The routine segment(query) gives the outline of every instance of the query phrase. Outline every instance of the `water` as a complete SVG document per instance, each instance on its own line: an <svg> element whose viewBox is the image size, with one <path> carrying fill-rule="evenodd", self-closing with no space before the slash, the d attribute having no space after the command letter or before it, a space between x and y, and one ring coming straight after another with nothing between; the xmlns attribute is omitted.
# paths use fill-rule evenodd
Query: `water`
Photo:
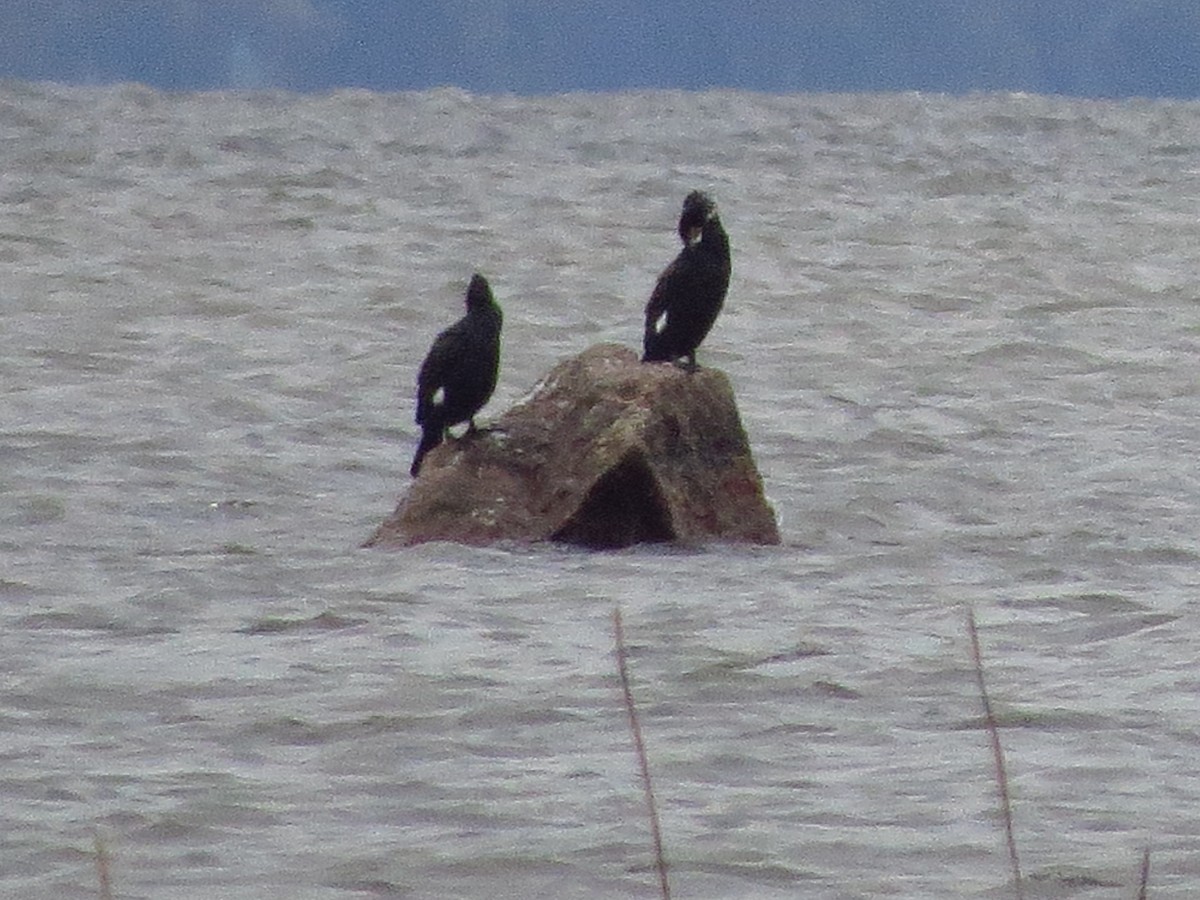
<svg viewBox="0 0 1200 900"><path fill-rule="evenodd" d="M976 610L1009 766L1029 897L1133 897L1141 848L1152 847L1151 897L1191 897L1200 889L1197 636L1200 293L1200 105L1176 102L1096 102L1024 96L770 96L727 92L484 98L448 90L409 94L161 94L140 87L80 88L0 84L0 493L0 897L97 897L97 834L119 898L655 897L650 839L613 661L612 610L620 608L678 898L1011 897L990 757L964 631L965 607ZM595 555L554 547L506 550L430 545L393 553L357 549L407 489L414 372L433 335L457 316L471 271L487 274L507 315L501 385L483 421L522 397L556 360L603 339L637 343L642 305L674 248L678 203L694 187L716 196L736 254L729 303L699 360L729 372L785 542L780 548L643 549Z"/></svg>

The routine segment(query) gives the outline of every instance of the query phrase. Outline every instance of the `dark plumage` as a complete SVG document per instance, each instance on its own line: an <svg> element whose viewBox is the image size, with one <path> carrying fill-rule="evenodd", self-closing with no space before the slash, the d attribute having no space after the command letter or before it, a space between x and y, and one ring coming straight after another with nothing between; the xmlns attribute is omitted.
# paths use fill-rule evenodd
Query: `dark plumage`
<svg viewBox="0 0 1200 900"><path fill-rule="evenodd" d="M502 311L495 301L487 281L481 274L474 274L466 293L466 315L437 336L419 371L418 378L416 421L424 430L410 470L411 476L416 477L426 454L443 441L447 428L464 422L468 423L468 434L475 432L474 416L492 396L498 377Z"/></svg>
<svg viewBox="0 0 1200 900"><path fill-rule="evenodd" d="M715 203L702 191L692 191L684 201L677 229L685 247L660 276L646 306L643 362L686 359L688 368L696 368L695 352L707 335L721 310L727 292L731 271L730 251L728 237L719 219Z"/></svg>

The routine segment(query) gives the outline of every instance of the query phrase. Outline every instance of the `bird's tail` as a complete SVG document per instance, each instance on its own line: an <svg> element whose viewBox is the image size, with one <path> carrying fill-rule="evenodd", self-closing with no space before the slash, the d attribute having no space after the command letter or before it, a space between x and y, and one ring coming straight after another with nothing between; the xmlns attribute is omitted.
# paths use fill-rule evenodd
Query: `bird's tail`
<svg viewBox="0 0 1200 900"><path fill-rule="evenodd" d="M444 430L439 423L427 422L424 426L422 435L410 471L410 475L415 478L419 473L424 458L426 454L441 443L443 439Z"/></svg>

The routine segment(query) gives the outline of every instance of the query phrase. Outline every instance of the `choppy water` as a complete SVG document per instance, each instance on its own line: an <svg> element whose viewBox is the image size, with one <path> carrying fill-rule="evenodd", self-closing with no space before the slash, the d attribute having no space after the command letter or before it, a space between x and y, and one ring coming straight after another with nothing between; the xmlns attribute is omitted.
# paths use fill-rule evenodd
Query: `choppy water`
<svg viewBox="0 0 1200 900"><path fill-rule="evenodd" d="M488 99L450 91L392 95L162 94L135 87L0 86L0 897L96 897L93 833L102 836L118 898L656 897L650 841L613 663L611 611L622 608L677 898L1010 897L991 763L963 627L965 605L976 609L1011 771L1018 841L1033 897L1132 897L1142 847L1152 847L1151 897L1192 898L1200 889L1200 640L1194 603L1200 578L1200 376L1200 106L1188 103L1102 103L1020 96L769 96L715 92ZM586 554L548 547L521 552L428 545L396 554L356 549L407 488L414 372L433 334L459 314L463 286L476 268L490 277L507 316L502 382L484 420L522 396L554 361L599 340L637 341L642 303L674 251L677 204L695 186L716 195L736 253L729 305L700 358L729 372L786 542L781 548Z"/></svg>

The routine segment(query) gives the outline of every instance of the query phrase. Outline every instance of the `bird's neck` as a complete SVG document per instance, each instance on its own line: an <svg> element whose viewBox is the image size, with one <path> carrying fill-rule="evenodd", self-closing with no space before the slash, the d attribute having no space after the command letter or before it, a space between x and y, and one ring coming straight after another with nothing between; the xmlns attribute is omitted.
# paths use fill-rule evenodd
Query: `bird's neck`
<svg viewBox="0 0 1200 900"><path fill-rule="evenodd" d="M728 255L729 251L729 244L728 237L719 219L714 216L705 223L701 235L700 245L710 250Z"/></svg>

